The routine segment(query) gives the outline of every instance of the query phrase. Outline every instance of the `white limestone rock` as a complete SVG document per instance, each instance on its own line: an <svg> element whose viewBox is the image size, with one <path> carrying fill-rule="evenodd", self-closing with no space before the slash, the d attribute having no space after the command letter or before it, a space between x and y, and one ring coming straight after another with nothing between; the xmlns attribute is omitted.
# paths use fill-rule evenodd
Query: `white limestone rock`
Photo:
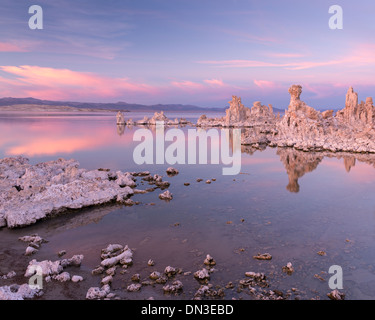
<svg viewBox="0 0 375 320"><path fill-rule="evenodd" d="M77 283L83 281L83 277L82 276L74 275L71 277L71 281L75 283Z"/></svg>
<svg viewBox="0 0 375 320"><path fill-rule="evenodd" d="M89 288L86 294L86 299L91 300L97 300L106 298L106 297L110 292L110 287L106 285L100 288L98 287L93 287Z"/></svg>
<svg viewBox="0 0 375 320"><path fill-rule="evenodd" d="M109 268L114 266L117 264L125 265L129 265L132 264L132 258L133 254L132 250L127 247L129 246L126 246L122 249L118 249L120 247L115 246L111 248L113 249L117 249L113 251L113 253L118 253L114 255L110 254L108 258L106 258L101 261L101 266L105 268ZM107 250L108 252L108 248L107 246Z"/></svg>
<svg viewBox="0 0 375 320"><path fill-rule="evenodd" d="M34 165L30 165L27 158L17 157L19 158L10 158L0 159L0 226L7 226L11 228L24 226L32 224L41 219L71 209L78 209L89 206L108 203L114 201L122 201L134 193L131 187L136 186L132 176L128 173L117 172L116 180L112 179L114 173L101 170L86 170L78 168L79 164L74 160L59 159L55 161L50 161Z"/></svg>
<svg viewBox="0 0 375 320"><path fill-rule="evenodd" d="M194 277L199 280L207 280L211 277L210 276L207 269L203 268L204 269L199 270L194 273Z"/></svg>
<svg viewBox="0 0 375 320"><path fill-rule="evenodd" d="M39 296L43 295L43 291L39 289L33 288L33 289L27 284L24 284L20 285L16 285L6 286L0 287L0 300L17 300L32 299Z"/></svg>

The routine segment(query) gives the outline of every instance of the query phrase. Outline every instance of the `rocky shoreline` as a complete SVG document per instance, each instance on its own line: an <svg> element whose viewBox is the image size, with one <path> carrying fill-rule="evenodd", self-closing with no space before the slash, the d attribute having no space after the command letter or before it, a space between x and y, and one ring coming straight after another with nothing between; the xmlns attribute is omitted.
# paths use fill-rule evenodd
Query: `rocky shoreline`
<svg viewBox="0 0 375 320"><path fill-rule="evenodd" d="M80 290L82 300L114 300L131 299L136 293L145 291L144 300L155 300L152 292L158 297L179 299L183 297L192 300L225 299L227 294L233 295L235 291L239 297L244 294L251 300L293 300L308 299L305 292L293 287L283 291L277 289L266 273L244 270L243 275L240 279L233 279L224 285L215 284L214 275L221 271L217 261L208 253L202 262L201 266L196 272L169 265L164 266L160 263L156 264L151 258L141 270L134 266L134 250L127 245L111 243L99 252L101 262L89 272L82 273L81 266L84 260L84 254L76 254L69 258L60 258L67 253L63 251L57 253L60 259L43 260L33 259L28 262L22 278L25 283L21 284L13 283L15 278L21 279L13 270L4 275L0 276L0 281L9 283L0 287L0 300L10 300L43 299L45 293L51 286L55 287L59 284ZM35 245L49 241L36 234L20 237L21 242L30 241ZM325 294L330 300L345 300L345 292L337 290L333 290ZM268 253L258 254L252 258L267 264L273 257ZM292 263L288 262L282 269L282 273L292 276L295 271ZM186 297L184 291L186 284L197 289L190 296ZM120 289L112 284L119 281L124 282ZM320 281L325 281L321 276L315 275ZM97 282L97 286L91 285Z"/></svg>

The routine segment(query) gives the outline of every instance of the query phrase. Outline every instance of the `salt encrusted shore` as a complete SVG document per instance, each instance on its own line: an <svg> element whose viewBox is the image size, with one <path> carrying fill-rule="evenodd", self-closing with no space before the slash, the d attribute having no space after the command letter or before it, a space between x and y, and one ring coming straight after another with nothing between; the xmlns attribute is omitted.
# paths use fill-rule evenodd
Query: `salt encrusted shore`
<svg viewBox="0 0 375 320"><path fill-rule="evenodd" d="M144 266L138 262L137 266L133 266L134 252L129 246L116 243L111 243L100 251L100 264L93 268L90 274L81 268L84 258L84 254L75 254L70 258L46 260L32 259L25 268L23 284L11 283L16 274L13 270L3 277L9 284L0 286L0 300L14 300L37 299L49 293L51 286L57 286L63 282L65 289L70 286L71 290L79 291L80 299L95 300L115 300L139 298L138 291L144 299L148 296L151 301L155 298L149 294L154 294L158 297L179 299L182 294L194 300L219 299L225 299L227 294L232 295L245 293L250 299L259 300L279 300L308 299L306 292L293 288L281 290L274 288L280 283L272 281L264 272L249 271L250 266L243 270L242 277L234 279L225 285L219 282L215 274L223 271L222 267L217 268L217 261L208 253L201 266L194 266L199 269L194 272L166 264L161 264L155 269L153 261ZM345 300L345 291L334 290L326 294L328 298L334 300ZM263 263L269 264L272 257L269 253L259 254L253 258L264 261ZM293 276L295 270L291 262L281 268L284 273ZM42 239L38 234L19 238L21 240ZM185 285L196 290L195 293L190 289L185 293ZM126 285L120 286L111 284L119 281ZM313 277L326 281L316 273ZM325 255L324 251L319 251L318 255ZM77 286L77 282L83 282L82 286ZM83 276L75 274L77 272L85 275Z"/></svg>
<svg viewBox="0 0 375 320"><path fill-rule="evenodd" d="M0 159L0 227L14 228L30 225L43 218L71 209L80 209L86 207L114 202L126 204L134 193L144 193L149 191L136 190L135 177L139 176L162 189L169 185L168 181L163 181L160 175L151 176L149 172L130 172L112 171L108 169L87 170L79 168L79 164L75 159L68 160L62 159L30 165L29 159L22 157Z"/></svg>

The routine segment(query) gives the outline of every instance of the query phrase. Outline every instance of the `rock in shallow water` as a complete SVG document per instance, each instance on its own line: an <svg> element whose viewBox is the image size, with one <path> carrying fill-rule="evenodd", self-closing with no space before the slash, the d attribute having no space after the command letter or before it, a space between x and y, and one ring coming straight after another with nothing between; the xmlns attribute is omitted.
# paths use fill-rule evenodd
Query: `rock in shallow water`
<svg viewBox="0 0 375 320"><path fill-rule="evenodd" d="M69 160L62 159L41 163L34 165L29 164L26 157L0 159L0 227L7 226L11 228L24 226L32 224L41 219L71 209L75 209L117 201L122 202L134 193L132 189L135 185L134 178L130 173L114 172L99 170L91 170L79 169L79 163L73 159Z"/></svg>
<svg viewBox="0 0 375 320"><path fill-rule="evenodd" d="M173 199L173 194L168 190L166 190L166 191L160 194L159 197L161 200L165 200L169 201Z"/></svg>

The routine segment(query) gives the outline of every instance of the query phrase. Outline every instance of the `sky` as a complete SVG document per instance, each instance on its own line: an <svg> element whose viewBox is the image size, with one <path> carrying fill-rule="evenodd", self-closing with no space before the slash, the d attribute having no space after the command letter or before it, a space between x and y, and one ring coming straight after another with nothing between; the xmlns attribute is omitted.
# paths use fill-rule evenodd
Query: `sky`
<svg viewBox="0 0 375 320"><path fill-rule="evenodd" d="M225 107L233 95L241 96L243 105L251 107L254 101L271 104L276 108L285 109L289 103L288 88L293 84L300 84L303 88L301 99L316 109L336 109L345 107L345 95L350 85L359 95L359 99L364 100L369 96L375 96L375 26L373 22L375 4L373 0L343 1L257 0L104 0L49 1L45 0L0 0L0 97L31 97L50 100L93 102L122 102L146 104L191 104L203 107ZM43 29L29 29L30 5L39 5L43 10ZM329 25L331 5L340 5L343 11L343 29L331 30Z"/></svg>

